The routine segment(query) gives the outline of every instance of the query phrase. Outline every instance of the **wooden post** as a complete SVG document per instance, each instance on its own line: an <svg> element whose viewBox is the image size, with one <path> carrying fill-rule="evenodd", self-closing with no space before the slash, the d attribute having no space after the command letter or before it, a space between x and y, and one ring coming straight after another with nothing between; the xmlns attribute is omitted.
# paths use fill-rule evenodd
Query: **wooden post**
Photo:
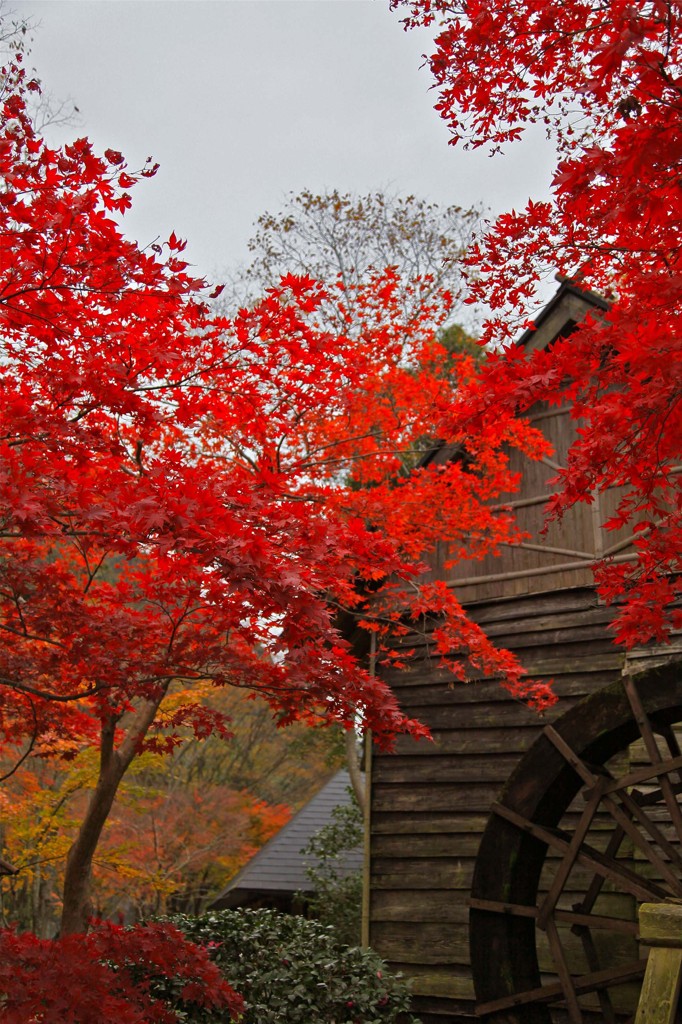
<svg viewBox="0 0 682 1024"><path fill-rule="evenodd" d="M658 904L642 904L639 911L640 937L641 942L652 947L648 960L636 1016L634 1024L673 1024L676 1018L682 975L682 903L662 903Z"/></svg>
<svg viewBox="0 0 682 1024"><path fill-rule="evenodd" d="M372 770L372 737L371 730L367 730L364 735L365 775L365 800L363 810L363 873L361 927L361 945L369 948L370 936L370 879L371 875L370 862L371 844L370 840L371 826L371 792ZM376 634L372 631L370 638L369 675L374 676L376 672Z"/></svg>

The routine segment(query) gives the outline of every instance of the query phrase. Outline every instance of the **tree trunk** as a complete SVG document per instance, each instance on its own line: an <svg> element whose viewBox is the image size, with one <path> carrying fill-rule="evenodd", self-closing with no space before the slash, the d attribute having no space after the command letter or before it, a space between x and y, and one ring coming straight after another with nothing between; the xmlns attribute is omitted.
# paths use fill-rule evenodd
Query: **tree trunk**
<svg viewBox="0 0 682 1024"><path fill-rule="evenodd" d="M61 935L87 932L92 910L90 895L92 862L104 824L110 811L122 774L121 772L111 772L100 776L76 839L70 849L67 858L64 883L63 906L61 925Z"/></svg>
<svg viewBox="0 0 682 1024"><path fill-rule="evenodd" d="M346 760L352 788L361 811L364 813L366 800L366 796L364 778L360 769L358 750L358 739L354 729L348 729L345 734L345 742Z"/></svg>
<svg viewBox="0 0 682 1024"><path fill-rule="evenodd" d="M135 714L118 749L113 748L118 719L111 717L103 723L100 744L100 767L98 780L76 838L67 855L63 897L63 906L60 932L61 936L87 932L92 914L91 891L92 861L103 829L111 809L120 782L139 748L139 744L146 734L155 716L163 696L157 700L145 702Z"/></svg>

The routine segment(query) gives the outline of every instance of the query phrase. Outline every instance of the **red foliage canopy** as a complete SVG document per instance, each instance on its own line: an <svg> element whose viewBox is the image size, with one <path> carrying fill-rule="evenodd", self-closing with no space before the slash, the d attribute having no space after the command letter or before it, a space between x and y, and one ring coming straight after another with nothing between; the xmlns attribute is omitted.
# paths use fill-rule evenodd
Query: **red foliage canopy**
<svg viewBox="0 0 682 1024"><path fill-rule="evenodd" d="M516 693L525 693L519 666L469 623L448 588L420 584L421 554L445 536L473 558L515 534L511 519L488 508L490 499L513 484L498 446L519 427L468 444L478 459L475 473L457 464L405 473L400 454L418 444L452 400L441 371L447 357L432 336L447 297L436 297L406 324L401 312L395 275L388 271L352 295L353 338L330 333L315 322L323 290L310 280L291 276L231 321L211 316L203 282L190 277L177 237L145 251L124 238L114 216L126 210L135 180L118 152L96 157L86 139L54 151L35 133L26 112L24 74L15 70L6 78L0 152L0 314L2 325L0 440L0 682L11 697L1 715L5 735L55 728L86 738L137 711L125 758L164 720L155 714L171 682L205 679L261 691L283 721L314 716L350 723L358 718L386 742L397 730L426 731L403 717L388 687L363 669L338 630L337 608L369 617L368 583L383 612L372 624L381 633L397 630L406 606L417 617L433 610L444 618L436 640L442 652L462 651L487 670L501 673ZM165 726L171 731L188 723L201 735L226 726L199 704L187 703ZM459 378L471 373L463 356Z"/></svg>
<svg viewBox="0 0 682 1024"><path fill-rule="evenodd" d="M496 314L486 326L485 340L499 342L511 336L545 272L556 271L613 299L608 315L588 320L571 339L525 359L513 346L491 362L462 415L486 418L523 411L537 401L572 402L581 427L549 514L558 515L575 501L591 501L593 493L616 485L626 488L616 517L605 525L614 528L629 524L635 531L636 560L628 564L603 563L595 574L603 596L621 606L616 622L618 638L627 644L667 639L671 626L682 626L680 614L670 608L681 588L682 497L679 488L682 439L682 299L680 166L682 159L682 4L677 0L570 0L562 5L543 0L454 0L393 0L393 7L408 7L407 25L437 25L436 49L430 60L439 95L437 107L453 131L453 142L497 147L520 136L527 124L544 123L559 152L551 202L529 203L525 211L501 216L472 255L472 298L485 301Z"/></svg>

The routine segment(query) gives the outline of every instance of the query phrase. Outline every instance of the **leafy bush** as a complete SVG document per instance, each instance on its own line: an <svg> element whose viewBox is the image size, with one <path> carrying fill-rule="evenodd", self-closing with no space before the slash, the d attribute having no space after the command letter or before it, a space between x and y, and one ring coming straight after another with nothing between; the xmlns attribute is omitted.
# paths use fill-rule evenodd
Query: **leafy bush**
<svg viewBox="0 0 682 1024"><path fill-rule="evenodd" d="M409 1014L409 992L403 980L388 973L379 957L368 950L344 946L335 938L333 929L314 921L269 910L227 910L208 913L198 918L176 916L172 921L193 942L213 949L214 960L228 982L244 997L246 1008L241 1024L394 1024L398 1019L418 1024ZM204 1020L201 1015L191 1018L195 1021Z"/></svg>
<svg viewBox="0 0 682 1024"><path fill-rule="evenodd" d="M334 807L330 821L315 832L300 853L315 859L306 869L306 874L313 887L313 893L300 894L307 904L309 914L325 926L331 926L338 941L351 945L359 944L361 931L362 877L359 871L345 871L344 862L348 854L359 847L363 838L363 815L350 787L351 804Z"/></svg>

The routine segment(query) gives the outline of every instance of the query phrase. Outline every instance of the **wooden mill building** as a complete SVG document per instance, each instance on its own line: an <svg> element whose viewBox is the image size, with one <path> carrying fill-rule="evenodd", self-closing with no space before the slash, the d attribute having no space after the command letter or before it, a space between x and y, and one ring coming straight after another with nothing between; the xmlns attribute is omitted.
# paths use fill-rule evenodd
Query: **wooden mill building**
<svg viewBox="0 0 682 1024"><path fill-rule="evenodd" d="M552 441L554 457L514 466L524 474L521 491L509 498L531 540L507 549L502 556L445 570L446 551L434 570L455 587L462 604L495 642L515 653L533 678L553 681L560 702L542 718L506 694L494 679L455 684L430 656L423 636L406 637L407 647L418 649L408 669L388 677L405 711L430 725L434 744L400 740L394 753L371 752L366 872L369 881L364 933L372 948L411 979L417 1012L424 1024L455 1024L476 1019L521 1024L556 1021L626 1021L632 1017L646 954L637 941L636 904L682 897L682 823L677 794L682 788L682 758L673 725L682 718L682 645L641 650L628 655L613 643L607 627L612 612L596 596L591 565L604 555L627 559L632 537L603 532L600 526L616 507L615 494L578 506L542 535L543 507L576 430L568 408L537 407L530 418ZM587 312L606 308L601 299L564 282L523 342L531 350L569 334Z"/></svg>

